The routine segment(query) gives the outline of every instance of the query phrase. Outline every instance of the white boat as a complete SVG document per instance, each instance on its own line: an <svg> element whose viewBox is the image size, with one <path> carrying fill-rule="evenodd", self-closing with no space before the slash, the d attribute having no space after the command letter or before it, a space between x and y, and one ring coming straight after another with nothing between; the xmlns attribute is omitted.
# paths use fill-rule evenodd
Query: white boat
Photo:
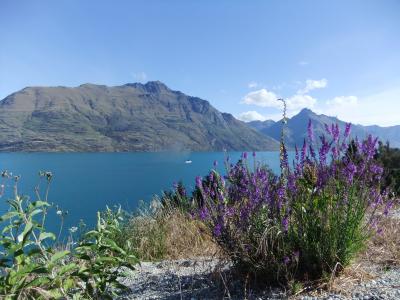
<svg viewBox="0 0 400 300"><path fill-rule="evenodd" d="M188 164L192 163L192 160L186 160L185 163Z"/></svg>

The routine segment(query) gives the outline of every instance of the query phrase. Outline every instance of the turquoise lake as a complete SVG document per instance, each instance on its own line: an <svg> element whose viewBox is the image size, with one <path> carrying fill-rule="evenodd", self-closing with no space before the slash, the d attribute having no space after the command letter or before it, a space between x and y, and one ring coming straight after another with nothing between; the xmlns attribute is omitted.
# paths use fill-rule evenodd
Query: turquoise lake
<svg viewBox="0 0 400 300"><path fill-rule="evenodd" d="M189 190L195 186L195 176L205 176L212 167L215 160L219 163L217 168L220 172L224 172L224 157L228 154L231 162L235 162L241 157L241 152L232 152L228 153L218 152L174 153L164 152L156 153L0 153L0 170L7 170L15 175L21 175L19 186L20 193L34 197L34 187L38 184L38 171L51 171L54 177L50 188L49 201L58 205L63 210L69 212L65 220L64 232L69 228L78 224L81 219L89 226L95 224L97 210L102 210L107 206L112 207L119 204L125 209L132 211L137 207L140 200L148 201L163 190L171 189L173 183L182 180ZM255 160L268 164L274 172L279 173L279 152L257 152ZM0 210L3 214L8 208L5 202L12 192L12 182L8 180L5 184L5 193L0 200ZM53 210L48 222L50 229L56 230L57 218ZM249 164L253 163L253 156L249 152ZM186 164L185 160L192 160L191 164Z"/></svg>

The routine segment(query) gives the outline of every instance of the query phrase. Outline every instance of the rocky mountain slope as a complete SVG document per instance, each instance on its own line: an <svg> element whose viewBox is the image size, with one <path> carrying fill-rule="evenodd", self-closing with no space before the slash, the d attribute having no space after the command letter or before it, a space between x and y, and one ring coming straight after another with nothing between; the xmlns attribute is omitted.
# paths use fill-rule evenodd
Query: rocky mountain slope
<svg viewBox="0 0 400 300"><path fill-rule="evenodd" d="M307 136L307 127L309 120L311 120L314 128L315 136L319 136L325 133L324 124L328 124L337 123L343 132L346 122L340 120L334 117L330 117L325 115L319 115L308 109L303 109L300 113L289 119L285 131L285 136L287 144L291 147L295 145L302 145L304 140ZM377 137L384 142L389 141L393 147L400 147L400 125L387 127L374 126L365 126L354 124L352 126L351 134L353 137L358 136L359 138L363 138L369 134ZM274 139L279 140L281 133L282 123L269 120L263 122L257 121L249 122L248 124L265 135Z"/></svg>
<svg viewBox="0 0 400 300"><path fill-rule="evenodd" d="M110 87L102 85L85 84L75 88L63 87L29 87L10 95L0 102L0 151L81 151L85 152L104 151L178 151L188 150L199 151L222 150L278 150L278 141L261 134L243 122L236 120L231 114L221 113L204 100L171 90L161 82L149 82L145 84L136 83Z"/></svg>

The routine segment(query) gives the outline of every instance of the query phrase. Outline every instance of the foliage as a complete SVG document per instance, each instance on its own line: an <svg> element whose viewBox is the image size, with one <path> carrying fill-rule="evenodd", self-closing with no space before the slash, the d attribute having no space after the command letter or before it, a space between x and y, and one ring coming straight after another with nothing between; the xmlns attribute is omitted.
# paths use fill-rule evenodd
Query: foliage
<svg viewBox="0 0 400 300"><path fill-rule="evenodd" d="M201 193L201 203L195 214L209 227L214 239L230 257L236 266L246 271L258 274L271 281L288 283L295 279L310 279L321 278L327 273L336 272L348 264L351 260L364 246L370 235L379 230L379 222L382 215L375 212L382 210L385 216L395 201L388 196L387 190L381 190L381 180L383 169L374 158L377 140L370 137L364 141L352 141L357 146L351 148L353 152L349 153L349 143L350 123L341 137L338 125L326 126L328 137L320 136L320 149L314 149L315 139L310 121L308 144L305 140L301 151L296 150L296 156L293 164L289 165L285 145L281 142L281 176L275 176L266 168L259 164L250 169L246 152L238 163L229 167L224 178L213 169L204 181L197 177L196 184Z"/></svg>
<svg viewBox="0 0 400 300"><path fill-rule="evenodd" d="M75 250L76 252L75 256L81 260L80 268L76 275L84 281L85 294L101 298L109 297L111 299L115 288L123 289L127 288L121 284L117 280L120 274L119 267L124 266L133 269L133 265L138 262L135 256L129 254L115 242L114 238L122 235L122 228L120 224L123 220L122 216L123 214L120 208L116 211L112 211L108 207L104 213L98 212L97 219L97 225L95 229L86 233L83 240ZM130 247L128 241L126 247Z"/></svg>
<svg viewBox="0 0 400 300"><path fill-rule="evenodd" d="M174 184L174 189L170 191L164 191L160 199L161 205L166 209L172 209L176 208L181 210L184 211L188 211L191 207L192 204L190 198L187 194L186 189L182 181L178 181L180 182Z"/></svg>
<svg viewBox="0 0 400 300"><path fill-rule="evenodd" d="M383 144L381 141L379 144L378 151L376 155L377 160L384 166L385 172L383 178L383 183L385 187L390 187L396 195L400 195L400 149L396 148L391 148L389 143Z"/></svg>
<svg viewBox="0 0 400 300"><path fill-rule="evenodd" d="M45 230L46 215L51 206L47 200L49 185L53 175L49 172L41 172L40 176L45 178L47 182L47 187L44 200L40 198L39 186L36 190L37 200L32 202L28 197L19 195L17 183L20 177L14 177L14 198L7 201L9 205L9 211L0 217L2 232L0 238L1 255L0 264L0 297L7 299L48 299L77 297L91 299L110 298L113 291L111 287L121 287L117 280L118 268L123 265L132 268L136 260L125 252L112 241L112 237L116 235L121 229L119 222L121 211L113 212L109 209L104 213L98 215L98 223L96 229L87 233L77 247L70 245L60 247L55 245L56 235ZM6 172L2 172L3 180L11 176ZM57 209L57 214L62 216L62 212Z"/></svg>

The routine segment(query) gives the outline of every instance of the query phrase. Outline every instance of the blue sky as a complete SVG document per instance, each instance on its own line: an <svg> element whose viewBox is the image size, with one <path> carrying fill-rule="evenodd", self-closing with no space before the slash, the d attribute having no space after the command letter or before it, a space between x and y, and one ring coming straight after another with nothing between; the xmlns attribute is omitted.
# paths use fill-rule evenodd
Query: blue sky
<svg viewBox="0 0 400 300"><path fill-rule="evenodd" d="M289 103L289 114L293 115L305 107L355 123L387 125L400 124L400 0L327 1L193 1L158 0L128 1L73 0L45 1L1 0L0 5L0 99L26 86L76 86L87 82L111 85L118 85L137 81L160 80L172 88L208 100L217 108L245 120L279 118L280 107L275 97L285 97Z"/></svg>

